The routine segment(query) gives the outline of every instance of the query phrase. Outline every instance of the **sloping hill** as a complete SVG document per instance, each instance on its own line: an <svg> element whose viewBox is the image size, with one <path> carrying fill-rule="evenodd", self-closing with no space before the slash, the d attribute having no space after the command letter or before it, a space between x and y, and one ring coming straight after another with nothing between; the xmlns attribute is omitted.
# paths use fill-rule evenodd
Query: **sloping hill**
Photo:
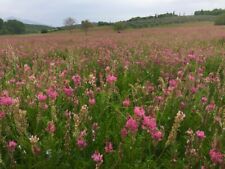
<svg viewBox="0 0 225 169"><path fill-rule="evenodd" d="M56 29L54 27L42 25L27 24L25 24L26 33L39 33L43 30L51 30Z"/></svg>

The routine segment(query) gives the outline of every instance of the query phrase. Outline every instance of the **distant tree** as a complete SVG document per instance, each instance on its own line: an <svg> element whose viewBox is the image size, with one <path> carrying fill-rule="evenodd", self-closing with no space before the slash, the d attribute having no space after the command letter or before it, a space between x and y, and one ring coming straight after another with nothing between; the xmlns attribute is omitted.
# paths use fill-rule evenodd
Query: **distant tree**
<svg viewBox="0 0 225 169"><path fill-rule="evenodd" d="M120 21L121 22L116 22L113 26L114 30L118 32L118 33L122 33L120 32L126 29L126 27L125 23Z"/></svg>
<svg viewBox="0 0 225 169"><path fill-rule="evenodd" d="M68 29L72 29L76 22L74 18L70 17L69 17L65 19L64 22L64 26Z"/></svg>
<svg viewBox="0 0 225 169"><path fill-rule="evenodd" d="M42 29L41 32L43 34L48 33L48 30L46 29Z"/></svg>
<svg viewBox="0 0 225 169"><path fill-rule="evenodd" d="M3 27L4 23L3 19L0 18L0 31Z"/></svg>
<svg viewBox="0 0 225 169"><path fill-rule="evenodd" d="M225 14L218 16L216 20L215 21L215 25L225 25Z"/></svg>
<svg viewBox="0 0 225 169"><path fill-rule="evenodd" d="M25 27L24 23L21 22L17 20L7 20L9 21L5 22L5 29L6 29L8 33L13 34L20 34L25 33Z"/></svg>
<svg viewBox="0 0 225 169"><path fill-rule="evenodd" d="M99 21L97 25L100 26L106 26L111 25L113 24L109 22Z"/></svg>
<svg viewBox="0 0 225 169"><path fill-rule="evenodd" d="M211 10L204 10L196 11L195 10L194 15L214 15L214 16L218 15L225 14L225 9L215 9Z"/></svg>
<svg viewBox="0 0 225 169"><path fill-rule="evenodd" d="M93 24L88 20L85 20L81 22L81 28L85 33L86 36L87 34L87 33L92 26L93 28Z"/></svg>

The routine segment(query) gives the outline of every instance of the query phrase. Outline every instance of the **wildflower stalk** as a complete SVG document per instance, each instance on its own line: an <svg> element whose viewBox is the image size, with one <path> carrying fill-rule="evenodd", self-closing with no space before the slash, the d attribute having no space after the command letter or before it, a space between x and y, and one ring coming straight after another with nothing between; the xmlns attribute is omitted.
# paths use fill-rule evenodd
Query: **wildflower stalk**
<svg viewBox="0 0 225 169"><path fill-rule="evenodd" d="M185 114L183 112L179 111L176 116L175 119L174 123L173 124L172 128L170 132L167 140L165 146L167 147L169 145L174 143L176 139L177 135L177 132L179 128L181 123L184 119L185 118Z"/></svg>

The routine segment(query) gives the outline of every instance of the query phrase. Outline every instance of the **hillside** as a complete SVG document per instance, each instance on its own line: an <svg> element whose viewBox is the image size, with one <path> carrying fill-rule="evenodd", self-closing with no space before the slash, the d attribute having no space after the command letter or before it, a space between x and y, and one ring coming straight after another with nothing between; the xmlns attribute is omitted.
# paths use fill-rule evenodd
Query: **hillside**
<svg viewBox="0 0 225 169"><path fill-rule="evenodd" d="M183 23L194 22L209 21L214 22L217 17L216 16L206 15L200 15L196 16L192 15L188 16L182 16L172 15L174 16L157 17L159 16L153 17L154 16L146 17L139 17L133 18L129 20L125 21L125 24L129 27L135 28L146 27L152 27L162 25L174 24Z"/></svg>
<svg viewBox="0 0 225 169"><path fill-rule="evenodd" d="M43 30L50 30L54 29L54 27L42 25L27 24L25 24L25 27L26 33L39 33Z"/></svg>

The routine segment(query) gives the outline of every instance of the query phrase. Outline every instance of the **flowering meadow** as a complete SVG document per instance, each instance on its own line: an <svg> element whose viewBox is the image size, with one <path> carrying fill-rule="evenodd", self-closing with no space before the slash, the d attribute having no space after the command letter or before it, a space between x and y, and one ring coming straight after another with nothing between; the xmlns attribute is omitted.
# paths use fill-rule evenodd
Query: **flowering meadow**
<svg viewBox="0 0 225 169"><path fill-rule="evenodd" d="M90 31L87 37L80 31L68 32L62 32L43 35L0 36L0 168L5 169L127 169L214 169L225 168L225 28L215 26L208 23L173 26L164 28L129 30L119 34L105 28Z"/></svg>

